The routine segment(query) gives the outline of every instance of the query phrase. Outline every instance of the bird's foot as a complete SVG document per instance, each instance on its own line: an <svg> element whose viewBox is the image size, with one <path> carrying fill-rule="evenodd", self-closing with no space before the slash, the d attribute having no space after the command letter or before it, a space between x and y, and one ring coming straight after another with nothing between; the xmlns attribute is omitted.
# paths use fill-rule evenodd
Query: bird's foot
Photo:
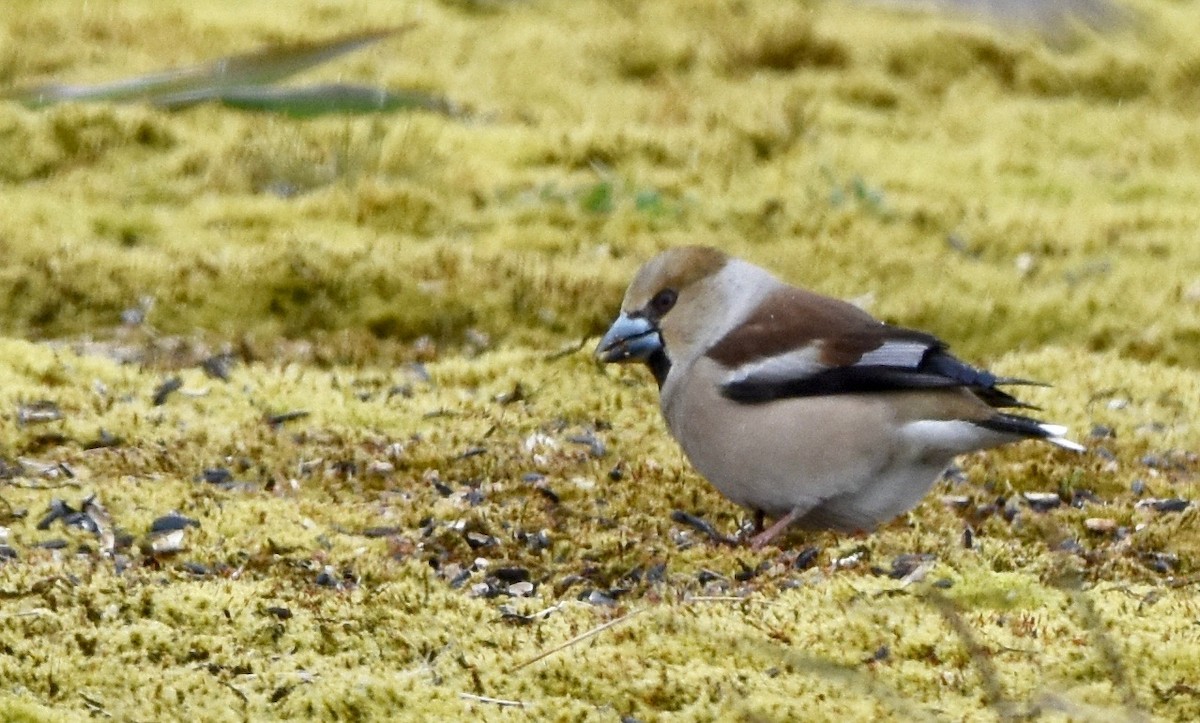
<svg viewBox="0 0 1200 723"><path fill-rule="evenodd" d="M750 545L751 549L757 551L768 544L782 533L794 522L800 517L800 511L798 508L791 511L777 520L768 528L750 538Z"/></svg>

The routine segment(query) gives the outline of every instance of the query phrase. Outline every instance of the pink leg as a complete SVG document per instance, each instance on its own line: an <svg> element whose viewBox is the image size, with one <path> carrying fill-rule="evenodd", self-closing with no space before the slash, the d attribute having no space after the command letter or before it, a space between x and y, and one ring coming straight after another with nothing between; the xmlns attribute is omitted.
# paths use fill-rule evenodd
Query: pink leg
<svg viewBox="0 0 1200 723"><path fill-rule="evenodd" d="M768 528L750 539L750 546L752 550L758 550L765 546L782 533L794 522L800 517L800 508L795 508L785 515L776 521Z"/></svg>

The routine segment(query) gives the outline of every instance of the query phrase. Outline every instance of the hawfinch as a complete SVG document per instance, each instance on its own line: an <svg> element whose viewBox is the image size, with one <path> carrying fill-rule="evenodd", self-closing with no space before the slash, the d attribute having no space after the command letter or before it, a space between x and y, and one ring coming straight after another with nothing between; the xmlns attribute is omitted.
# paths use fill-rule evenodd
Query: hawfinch
<svg viewBox="0 0 1200 723"><path fill-rule="evenodd" d="M850 532L869 531L914 507L957 455L1028 438L1039 439L1079 452L1083 447L1061 436L1066 428L999 410L1027 406L997 386L1029 382L1000 378L958 360L933 335L884 324L853 305L785 284L762 268L707 247L681 247L660 254L641 267L626 292L620 314L599 343L596 354L602 362L644 362L660 387L660 406L669 429L697 470L729 499L755 512L757 535L750 541L757 550L792 525ZM764 515L778 520L763 532Z"/></svg>

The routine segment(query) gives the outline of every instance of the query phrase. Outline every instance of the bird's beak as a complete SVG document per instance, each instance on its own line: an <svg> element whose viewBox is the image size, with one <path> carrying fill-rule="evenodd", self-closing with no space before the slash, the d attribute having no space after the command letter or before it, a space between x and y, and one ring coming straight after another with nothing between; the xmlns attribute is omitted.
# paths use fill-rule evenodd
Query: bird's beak
<svg viewBox="0 0 1200 723"><path fill-rule="evenodd" d="M662 341L656 326L644 317L631 317L623 312L612 324L598 344L595 354L599 361L607 363L614 362L646 361L657 351L662 349Z"/></svg>

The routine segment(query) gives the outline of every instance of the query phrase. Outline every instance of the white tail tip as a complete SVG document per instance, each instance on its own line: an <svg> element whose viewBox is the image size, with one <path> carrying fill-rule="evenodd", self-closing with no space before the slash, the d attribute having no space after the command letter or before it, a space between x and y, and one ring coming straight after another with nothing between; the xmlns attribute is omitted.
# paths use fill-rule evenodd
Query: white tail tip
<svg viewBox="0 0 1200 723"><path fill-rule="evenodd" d="M1061 425L1047 424L1039 424L1040 428L1048 435L1045 440L1062 448L1078 452L1083 452L1087 449L1080 444L1064 437L1069 428Z"/></svg>

